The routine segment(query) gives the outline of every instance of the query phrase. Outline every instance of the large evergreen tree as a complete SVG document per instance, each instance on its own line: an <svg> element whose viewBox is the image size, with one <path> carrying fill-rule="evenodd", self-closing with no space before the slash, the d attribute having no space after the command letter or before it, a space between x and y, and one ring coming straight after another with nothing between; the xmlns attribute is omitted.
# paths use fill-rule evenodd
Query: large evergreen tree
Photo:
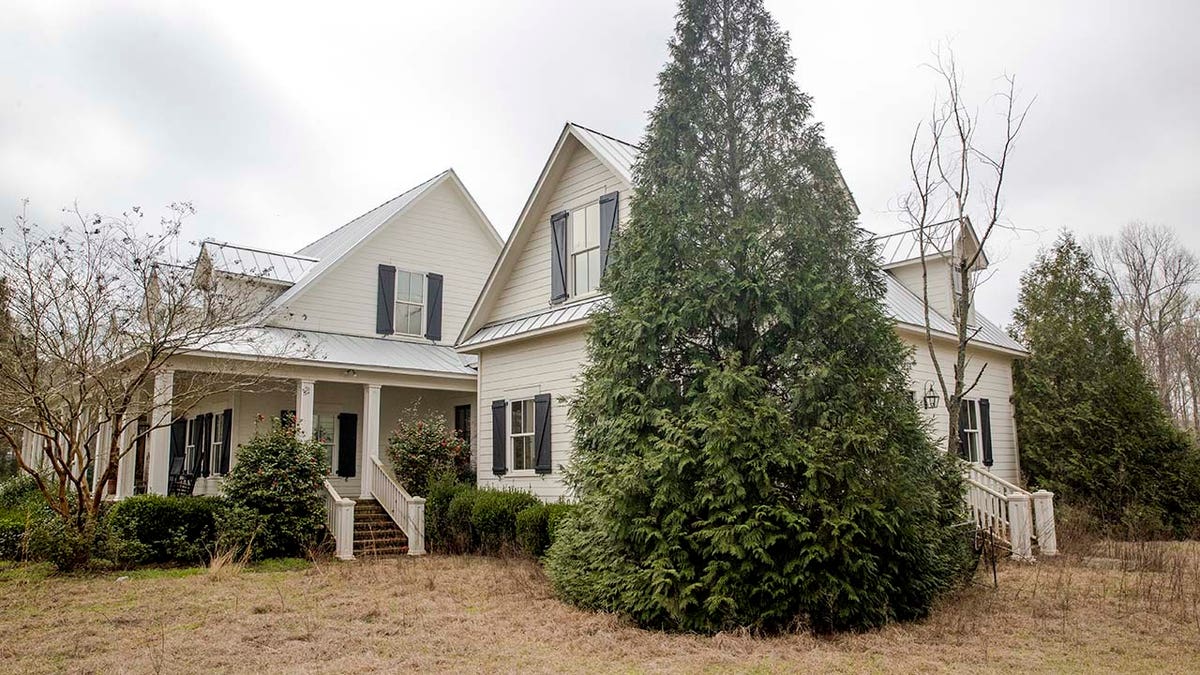
<svg viewBox="0 0 1200 675"><path fill-rule="evenodd" d="M617 239L604 287L611 295L611 307L593 318L588 340L590 361L572 409L577 431L571 481L579 502L578 516L558 535L547 565L560 594L577 604L617 612L647 626L708 632L742 626L771 631L803 624L819 630L867 627L922 615L962 569L962 539L951 526L962 521L961 480L953 461L932 447L907 387L907 354L882 306L884 287L872 247L855 224L856 213L805 95L795 85L787 38L757 0L683 0L638 166L631 219Z"/></svg>
<svg viewBox="0 0 1200 675"><path fill-rule="evenodd" d="M1054 491L1062 501L1084 508L1106 524L1123 526L1146 536L1165 526L1185 535L1195 526L1198 470L1195 454L1186 437L1174 428L1116 316L1111 291L1094 266L1091 257L1069 233L1062 234L1051 251L1043 252L1023 277L1012 332L1030 350L1029 358L1017 363L1014 373L1016 420L1021 445L1021 467L1032 485Z"/></svg>

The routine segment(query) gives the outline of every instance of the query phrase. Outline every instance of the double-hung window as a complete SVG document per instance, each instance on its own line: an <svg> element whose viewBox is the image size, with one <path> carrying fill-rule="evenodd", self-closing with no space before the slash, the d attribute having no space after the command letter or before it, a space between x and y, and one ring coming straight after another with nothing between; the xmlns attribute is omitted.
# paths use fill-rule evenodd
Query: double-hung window
<svg viewBox="0 0 1200 675"><path fill-rule="evenodd" d="M323 446L325 455L329 463L329 467L336 467L336 425L337 419L336 415L326 414L318 414L315 421L313 433L314 439Z"/></svg>
<svg viewBox="0 0 1200 675"><path fill-rule="evenodd" d="M395 329L396 334L420 336L423 332L423 321L425 313L425 274L397 270L396 274Z"/></svg>
<svg viewBox="0 0 1200 675"><path fill-rule="evenodd" d="M599 286L601 271L600 248L600 205L596 203L573 211L570 216L571 236L571 264L573 279L573 295L580 295L596 290Z"/></svg>
<svg viewBox="0 0 1200 675"><path fill-rule="evenodd" d="M210 459L209 465L212 475L217 475L221 466L221 457L225 433L227 433L224 423L224 415L220 414L213 415L212 425L211 440L209 455Z"/></svg>
<svg viewBox="0 0 1200 675"><path fill-rule="evenodd" d="M981 453L981 434L978 401L974 399L963 399L960 414L960 427L962 431L961 438L965 443L964 447L960 449L962 456L970 462L980 462L982 458Z"/></svg>
<svg viewBox="0 0 1200 675"><path fill-rule="evenodd" d="M511 401L510 407L510 422L509 440L512 459L510 465L514 471L534 470L535 466L534 425L534 412L535 408L533 399Z"/></svg>

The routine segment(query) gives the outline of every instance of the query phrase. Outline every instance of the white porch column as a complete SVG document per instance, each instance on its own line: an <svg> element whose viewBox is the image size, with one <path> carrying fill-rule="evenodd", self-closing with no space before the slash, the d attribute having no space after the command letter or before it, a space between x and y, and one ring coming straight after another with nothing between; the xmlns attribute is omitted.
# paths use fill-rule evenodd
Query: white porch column
<svg viewBox="0 0 1200 675"><path fill-rule="evenodd" d="M363 436L361 466L361 480L360 499L372 499L372 479L374 471L373 458L379 458L381 385L375 384L365 384L364 389L363 418Z"/></svg>
<svg viewBox="0 0 1200 675"><path fill-rule="evenodd" d="M105 421L97 429L94 443L92 473L92 492L100 490L100 476L107 470L109 459L109 443L111 431L111 423Z"/></svg>
<svg viewBox="0 0 1200 675"><path fill-rule="evenodd" d="M1057 555L1056 529L1053 502L1054 493L1044 490L1039 490L1031 494L1035 531L1040 553L1047 556Z"/></svg>
<svg viewBox="0 0 1200 675"><path fill-rule="evenodd" d="M150 417L151 430L149 436L149 450L147 460L147 492L151 494L167 494L170 456L170 427L173 416L172 403L174 384L174 371L167 370L157 373L154 380L153 406Z"/></svg>
<svg viewBox="0 0 1200 675"><path fill-rule="evenodd" d="M1032 561L1031 524L1030 495L1021 493L1013 493L1008 496L1009 502L1009 530L1012 552L1012 557L1026 561Z"/></svg>
<svg viewBox="0 0 1200 675"><path fill-rule="evenodd" d="M119 450L123 453L118 461L117 483L116 490L116 498L121 499L132 495L134 490L136 457L136 447L133 447L138 425L137 421L129 422L127 419L125 428L121 436Z"/></svg>
<svg viewBox="0 0 1200 675"><path fill-rule="evenodd" d="M20 453L21 459L27 466L36 466L41 457L38 435L26 428L23 432L22 446L16 451Z"/></svg>
<svg viewBox="0 0 1200 675"><path fill-rule="evenodd" d="M314 412L315 380L300 380L297 387L296 402L296 425L298 437L304 440L312 439L315 422Z"/></svg>

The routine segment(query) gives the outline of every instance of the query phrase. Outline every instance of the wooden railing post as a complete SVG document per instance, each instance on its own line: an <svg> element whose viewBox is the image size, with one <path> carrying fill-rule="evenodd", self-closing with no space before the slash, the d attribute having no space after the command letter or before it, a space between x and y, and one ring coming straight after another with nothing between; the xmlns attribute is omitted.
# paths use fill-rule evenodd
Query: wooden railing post
<svg viewBox="0 0 1200 675"><path fill-rule="evenodd" d="M1047 556L1057 555L1057 543L1053 499L1054 493L1044 490L1039 490L1031 494L1033 509L1033 520L1040 553Z"/></svg>
<svg viewBox="0 0 1200 675"><path fill-rule="evenodd" d="M1030 496L1026 494L1015 493L1008 495L1010 542L1012 549L1012 557L1027 561L1032 561L1031 525Z"/></svg>
<svg viewBox="0 0 1200 675"><path fill-rule="evenodd" d="M422 555L426 554L425 545L425 498L419 497L414 497L409 501L408 512L408 519L410 524L409 547L408 554L411 556Z"/></svg>

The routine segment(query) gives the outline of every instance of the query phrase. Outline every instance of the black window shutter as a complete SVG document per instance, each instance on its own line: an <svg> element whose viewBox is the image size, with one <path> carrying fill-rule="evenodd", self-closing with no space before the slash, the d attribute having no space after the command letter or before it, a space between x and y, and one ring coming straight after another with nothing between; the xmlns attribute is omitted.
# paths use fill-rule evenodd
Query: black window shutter
<svg viewBox="0 0 1200 675"><path fill-rule="evenodd" d="M968 414L969 404L965 399L960 402L959 426L958 430L960 443L959 450L960 457L966 460L970 459L969 453L968 438L966 430L966 426Z"/></svg>
<svg viewBox="0 0 1200 675"><path fill-rule="evenodd" d="M492 473L499 476L506 473L506 415L507 405L505 400L498 400L492 402L492 439L493 461Z"/></svg>
<svg viewBox="0 0 1200 675"><path fill-rule="evenodd" d="M394 334L394 326L396 268L393 266L380 264L378 268L378 279L376 332L382 334Z"/></svg>
<svg viewBox="0 0 1200 675"><path fill-rule="evenodd" d="M224 435L222 441L219 464L217 468L218 472L223 475L228 473L230 468L231 456L232 421L233 415L232 409L227 409L222 412L223 420L223 427Z"/></svg>
<svg viewBox="0 0 1200 675"><path fill-rule="evenodd" d="M535 434L534 438L535 450L535 469L537 473L542 474L551 473L552 467L550 414L551 408L551 394L539 394L534 397L535 411Z"/></svg>
<svg viewBox="0 0 1200 675"><path fill-rule="evenodd" d="M567 284L567 227L568 213L564 211L554 214L551 218L551 303L560 303L568 297Z"/></svg>
<svg viewBox="0 0 1200 675"><path fill-rule="evenodd" d="M346 478L354 477L356 473L358 415L353 413L339 413L338 418L338 450L336 475Z"/></svg>
<svg viewBox="0 0 1200 675"><path fill-rule="evenodd" d="M985 466L990 467L994 464L990 420L990 401L987 399L980 399L978 403L979 407L980 423L980 429L982 440L982 458Z"/></svg>
<svg viewBox="0 0 1200 675"><path fill-rule="evenodd" d="M426 331L425 337L431 340L437 341L441 340L442 316L443 278L442 274L427 273Z"/></svg>
<svg viewBox="0 0 1200 675"><path fill-rule="evenodd" d="M602 196L599 201L600 211L600 257L601 279L608 266L608 260L612 237L617 230L619 197L619 192L613 192Z"/></svg>
<svg viewBox="0 0 1200 675"><path fill-rule="evenodd" d="M171 424L170 431L171 429L169 456L170 454L170 474L177 475L182 472L184 459L188 425L186 419L178 419Z"/></svg>
<svg viewBox="0 0 1200 675"><path fill-rule="evenodd" d="M207 478L210 474L210 462L212 435L213 413L207 413L199 418L201 429L201 440L197 448L197 452L199 468L198 474Z"/></svg>

